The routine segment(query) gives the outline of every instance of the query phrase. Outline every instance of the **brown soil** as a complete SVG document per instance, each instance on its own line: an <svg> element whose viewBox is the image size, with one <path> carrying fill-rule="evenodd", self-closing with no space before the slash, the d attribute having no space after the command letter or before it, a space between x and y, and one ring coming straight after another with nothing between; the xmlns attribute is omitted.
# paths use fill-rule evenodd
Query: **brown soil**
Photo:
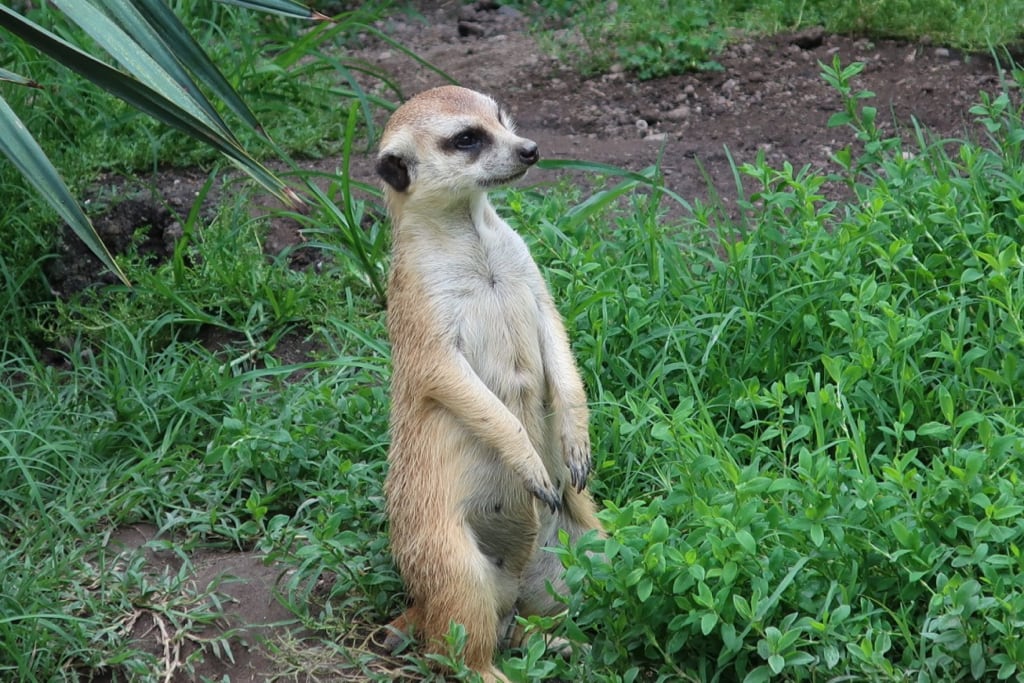
<svg viewBox="0 0 1024 683"><path fill-rule="evenodd" d="M529 21L521 12L488 1L464 6L456 0L420 2L421 19L405 16L381 23L383 30L465 85L493 93L515 113L521 133L537 141L544 157L597 161L637 170L660 161L668 186L687 199L707 195L703 166L725 199L735 195L726 150L741 164L763 151L770 163L830 167L830 154L854 141L850 129L825 127L829 116L841 109L840 97L820 79L818 61L829 63L837 53L845 65L857 59L867 65L855 86L874 92L881 124L890 132L910 125L912 116L939 136L958 137L976 133L967 111L982 91L997 92L1001 77L990 57L965 55L942 47L830 35L821 31L743 40L717 58L724 70L642 82L621 71L585 79L541 49L527 31ZM234 681L265 680L284 674L287 680L308 680L312 672L283 662L279 637L296 627L292 616L274 598L274 585L282 570L267 566L251 553L202 553L192 558L196 593L204 594L212 583L222 595L223 625L238 629L231 637L233 663L210 648L191 674L178 665L198 644L190 640L175 655L153 614L140 614L132 631L167 665L168 680L218 679L227 673ZM144 249L158 257L172 248L180 229L164 206L186 213L205 178L201 174L175 171L144 180L162 200L145 191L115 207L98 224L111 245L123 244L139 226L149 226ZM407 94L444 83L443 79L387 45L366 40L359 56L392 72ZM69 243L58 260L66 272L51 274L58 292L73 292L94 277L95 267L77 261L82 249ZM144 552L154 573L178 569L145 547L153 530L122 531L115 540L129 552ZM295 243L295 232L277 225L268 242L270 251ZM354 159L353 174L363 181L374 182L371 156ZM533 182L558 179L553 170L530 174ZM339 670L319 680L353 680ZM317 161L318 168L337 168L337 159ZM126 186L113 180L108 195Z"/></svg>

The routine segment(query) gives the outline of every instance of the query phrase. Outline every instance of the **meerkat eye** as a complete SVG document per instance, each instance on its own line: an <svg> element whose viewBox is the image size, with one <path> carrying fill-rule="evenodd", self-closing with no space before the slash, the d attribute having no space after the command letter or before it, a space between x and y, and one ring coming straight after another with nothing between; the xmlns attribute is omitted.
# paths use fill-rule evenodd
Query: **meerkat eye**
<svg viewBox="0 0 1024 683"><path fill-rule="evenodd" d="M478 132L474 130L466 130L456 135L453 140L453 146L457 149L463 151L469 151L475 149L481 145L482 139Z"/></svg>
<svg viewBox="0 0 1024 683"><path fill-rule="evenodd" d="M487 131L477 126L471 126L463 129L457 133L441 140L441 149L448 153L466 153L474 155L479 153L494 140Z"/></svg>
<svg viewBox="0 0 1024 683"><path fill-rule="evenodd" d="M448 142L449 148L456 151L467 152L474 152L478 151L488 143L491 139L485 131L477 127L471 127L463 130L453 136Z"/></svg>

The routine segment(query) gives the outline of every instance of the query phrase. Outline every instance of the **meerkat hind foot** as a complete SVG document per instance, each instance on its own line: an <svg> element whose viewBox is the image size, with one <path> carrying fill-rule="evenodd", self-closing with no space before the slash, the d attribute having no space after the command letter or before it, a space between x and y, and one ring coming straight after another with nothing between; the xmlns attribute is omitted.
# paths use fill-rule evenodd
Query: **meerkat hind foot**
<svg viewBox="0 0 1024 683"><path fill-rule="evenodd" d="M386 634L382 645L386 652L393 654L397 653L405 645L414 638L415 622L416 612L414 607L410 607L387 624L384 628Z"/></svg>

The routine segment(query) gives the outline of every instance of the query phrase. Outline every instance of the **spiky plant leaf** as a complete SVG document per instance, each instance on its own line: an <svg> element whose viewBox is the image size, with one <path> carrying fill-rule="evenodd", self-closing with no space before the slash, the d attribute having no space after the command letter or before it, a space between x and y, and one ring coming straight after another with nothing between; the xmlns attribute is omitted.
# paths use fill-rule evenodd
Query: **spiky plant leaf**
<svg viewBox="0 0 1024 683"><path fill-rule="evenodd" d="M248 9L281 15L291 18L302 19L329 20L330 18L299 3L288 0L219 0L222 4L235 5Z"/></svg>
<svg viewBox="0 0 1024 683"><path fill-rule="evenodd" d="M125 284L129 284L127 277L115 262L97 234L94 227L68 189L65 183L44 152L4 99L0 96L0 149L15 165L29 182L69 225L75 233L111 271L115 273Z"/></svg>
<svg viewBox="0 0 1024 683"><path fill-rule="evenodd" d="M231 134L204 115L196 111L202 108L187 95L181 92L175 93L173 83L161 69L152 67L155 62L151 57L140 58L146 67L136 65L135 70L152 78L156 84L145 83L89 54L6 7L0 5L0 25L59 63L156 119L181 131L215 148L277 197L289 204L302 204L297 194L244 150ZM107 25L96 18L95 7L70 17L78 21L98 21L100 25ZM88 3L81 2L71 5L76 11Z"/></svg>

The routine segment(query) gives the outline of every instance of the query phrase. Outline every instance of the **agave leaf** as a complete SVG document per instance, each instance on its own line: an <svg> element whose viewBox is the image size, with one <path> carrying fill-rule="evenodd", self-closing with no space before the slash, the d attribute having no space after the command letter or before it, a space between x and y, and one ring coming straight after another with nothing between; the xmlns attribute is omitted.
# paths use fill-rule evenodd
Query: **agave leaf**
<svg viewBox="0 0 1024 683"><path fill-rule="evenodd" d="M212 106L204 106L195 99L194 94L206 101L196 88L192 91L165 69L165 64L173 69L177 67L178 75L191 85L191 81L174 59L161 53L167 59L159 60L151 54L155 47L158 53L161 42L156 40L145 48L115 22L90 1L60 2L63 13L85 31L134 77L208 125L227 133L226 127L215 114L211 116ZM103 3L109 8L119 9L118 18L128 20L131 29L140 31L144 21L133 21L132 11L123 3Z"/></svg>
<svg viewBox="0 0 1024 683"><path fill-rule="evenodd" d="M92 56L4 6L0 4L0 26L12 32L40 51L133 106L156 119L208 144L224 154L250 176L283 201L292 205L303 203L296 193L246 152L233 137L222 134L221 130L174 101L168 99L154 89Z"/></svg>
<svg viewBox="0 0 1024 683"><path fill-rule="evenodd" d="M36 141L4 99L0 96L0 150L6 155L38 192L58 213L98 258L126 284L130 284L126 276L116 263L100 239L91 222L81 209L60 176Z"/></svg>
<svg viewBox="0 0 1024 683"><path fill-rule="evenodd" d="M13 72L0 68L0 80L30 87L38 88L42 87L38 83L32 80Z"/></svg>
<svg viewBox="0 0 1024 683"><path fill-rule="evenodd" d="M156 56L161 53L161 62L170 61L183 66L204 84L244 122L253 129L262 132L262 128L253 113L177 17L163 0L135 0L131 5L109 0L103 0L107 6L128 7L137 12L144 25L153 31L154 40L147 38L146 44ZM191 79L186 76L179 81L187 87L195 87ZM163 44L158 47L155 43L157 39Z"/></svg>
<svg viewBox="0 0 1024 683"><path fill-rule="evenodd" d="M224 4L235 5L248 9L281 15L292 18L322 20L330 20L330 18L297 2L290 0L218 0Z"/></svg>

